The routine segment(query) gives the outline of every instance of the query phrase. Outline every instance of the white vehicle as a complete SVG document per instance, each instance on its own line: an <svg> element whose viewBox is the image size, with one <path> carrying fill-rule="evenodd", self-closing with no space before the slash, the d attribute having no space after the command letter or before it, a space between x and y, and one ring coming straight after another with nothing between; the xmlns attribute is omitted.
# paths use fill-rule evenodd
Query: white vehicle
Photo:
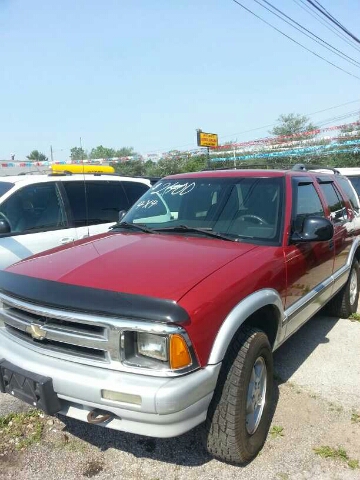
<svg viewBox="0 0 360 480"><path fill-rule="evenodd" d="M360 196L360 168L356 168L356 167L352 168L350 167L348 168L336 168L336 170L338 170L340 174L345 176L348 177L352 184L359 198Z"/></svg>
<svg viewBox="0 0 360 480"><path fill-rule="evenodd" d="M120 211L129 209L132 205L150 186L150 181L145 179L107 175L84 174L86 175L30 175L8 176L0 178L0 270L20 260L42 251L107 231L111 225L118 221Z"/></svg>

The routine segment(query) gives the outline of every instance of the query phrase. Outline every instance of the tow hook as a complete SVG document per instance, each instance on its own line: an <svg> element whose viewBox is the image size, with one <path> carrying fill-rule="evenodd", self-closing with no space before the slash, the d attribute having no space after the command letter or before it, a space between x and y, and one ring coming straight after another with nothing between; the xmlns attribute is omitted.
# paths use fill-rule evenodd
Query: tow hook
<svg viewBox="0 0 360 480"><path fill-rule="evenodd" d="M98 424L103 423L107 421L113 417L110 413L96 409L91 411L90 411L87 416L87 421L91 424Z"/></svg>

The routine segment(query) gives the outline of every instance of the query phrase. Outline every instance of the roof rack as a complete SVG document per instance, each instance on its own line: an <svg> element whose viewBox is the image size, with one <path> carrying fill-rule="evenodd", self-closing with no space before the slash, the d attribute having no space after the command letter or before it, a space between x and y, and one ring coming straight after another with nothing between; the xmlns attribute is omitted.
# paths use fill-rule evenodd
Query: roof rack
<svg viewBox="0 0 360 480"><path fill-rule="evenodd" d="M291 169L291 170L298 171L303 171L322 170L327 170L331 171L335 174L340 174L339 170L336 169L332 167L322 166L299 164L301 163L297 164L295 164Z"/></svg>

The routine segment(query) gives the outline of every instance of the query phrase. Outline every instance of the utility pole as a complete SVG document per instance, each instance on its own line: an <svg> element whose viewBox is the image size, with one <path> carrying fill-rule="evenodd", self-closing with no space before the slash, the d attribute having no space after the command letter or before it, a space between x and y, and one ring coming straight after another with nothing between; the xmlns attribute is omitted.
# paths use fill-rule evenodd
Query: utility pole
<svg viewBox="0 0 360 480"><path fill-rule="evenodd" d="M50 149L51 164L52 162L53 164L53 149L51 144Z"/></svg>

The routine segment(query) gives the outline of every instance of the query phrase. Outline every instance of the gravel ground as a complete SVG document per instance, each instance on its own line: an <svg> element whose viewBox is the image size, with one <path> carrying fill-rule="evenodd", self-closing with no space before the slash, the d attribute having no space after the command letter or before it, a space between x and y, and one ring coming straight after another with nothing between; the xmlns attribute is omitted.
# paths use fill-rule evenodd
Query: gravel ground
<svg viewBox="0 0 360 480"><path fill-rule="evenodd" d="M335 480L360 480L360 469L351 470L346 461L332 458L324 459L314 453L314 448L327 445L333 448L343 447L350 459L360 460L360 422L352 423L351 418L354 412L360 413L360 322L317 316L308 323L275 353L275 365L277 386L274 397L274 414L272 426L283 428L281 435L270 435L258 458L244 467L234 467L213 459L202 450L199 440L200 428L174 439L160 440L111 431L69 419L44 417L45 426L43 439L40 444L33 445L20 452L11 451L0 458L0 479L43 480L93 478L97 480L114 478L154 480L167 479L197 479L296 480L314 479ZM0 416L27 408L24 404L8 396L0 394Z"/></svg>

